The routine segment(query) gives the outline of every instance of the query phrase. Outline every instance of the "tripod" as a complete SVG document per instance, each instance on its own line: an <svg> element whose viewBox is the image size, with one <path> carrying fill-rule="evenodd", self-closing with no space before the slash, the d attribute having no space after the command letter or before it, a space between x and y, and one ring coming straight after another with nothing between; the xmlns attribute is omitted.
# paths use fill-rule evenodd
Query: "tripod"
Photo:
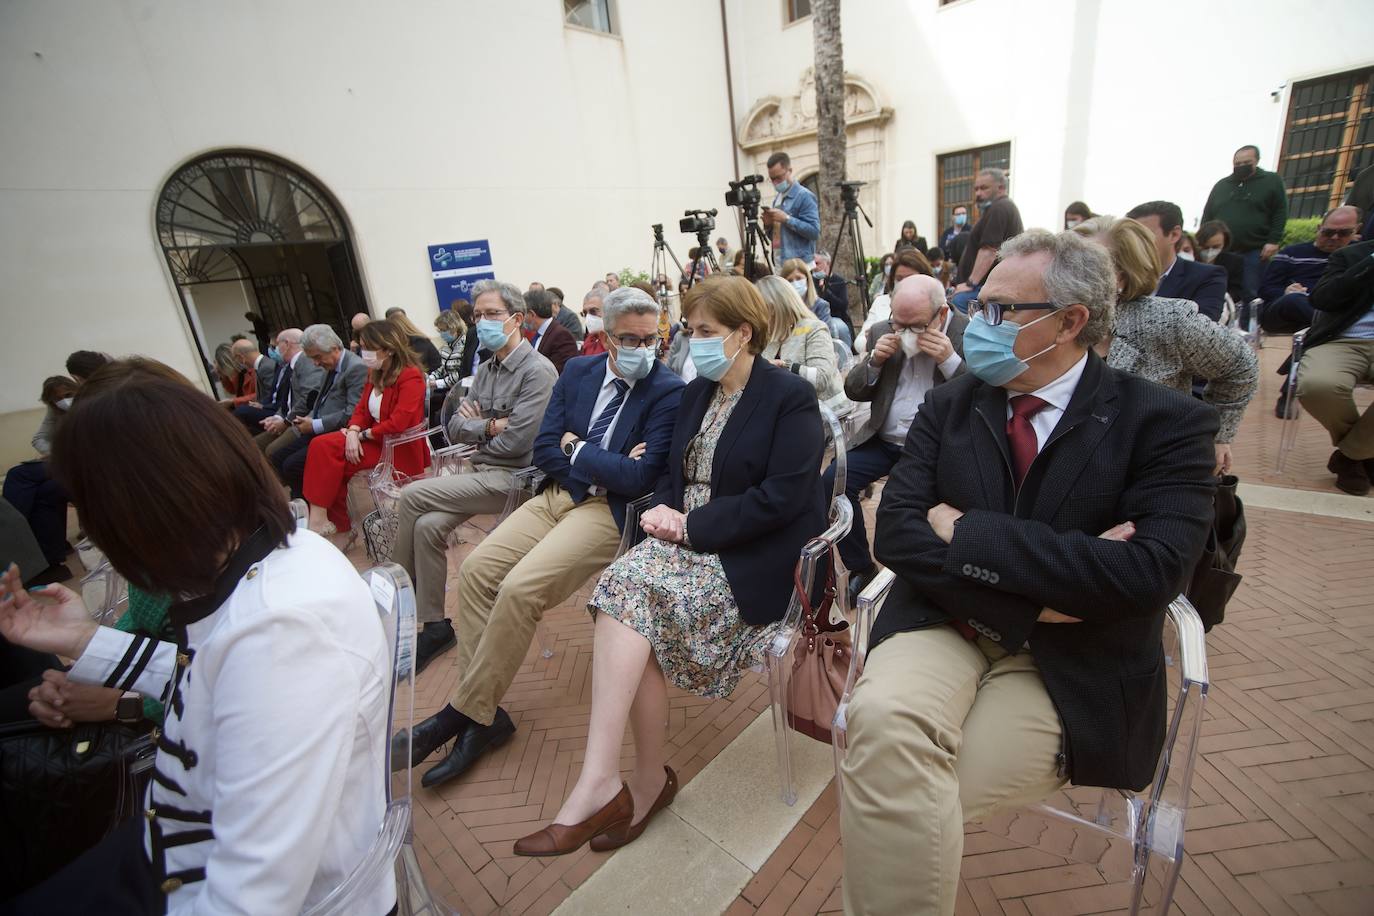
<svg viewBox="0 0 1374 916"><path fill-rule="evenodd" d="M667 256L671 258L678 271L678 277L682 274L683 268L678 258L666 241L663 232L663 224L653 224L652 228L654 236L653 252L651 258L651 282L656 285L660 274L667 276ZM666 297L668 293L666 289L660 294Z"/></svg>
<svg viewBox="0 0 1374 916"><path fill-rule="evenodd" d="M773 274L774 268L771 252L772 247L771 240L758 222L757 202L745 209L745 231L744 235L745 255L744 266L746 278L753 280L756 260L755 248L761 251L763 260L768 267L768 272Z"/></svg>
<svg viewBox="0 0 1374 916"><path fill-rule="evenodd" d="M709 244L709 238L714 225L713 221L712 224L700 226L695 233L698 243L698 259L693 264L688 283L689 290L697 282L700 262L704 258L714 273L718 273L721 269Z"/></svg>
<svg viewBox="0 0 1374 916"><path fill-rule="evenodd" d="M859 288L862 305L862 315L866 317L870 307L866 269L866 260L858 224L858 215L862 215L870 229L874 226L858 200L858 187L863 186L864 182L840 182L844 211L834 247L835 258L831 263L831 269L827 279L827 285L833 278L842 241L848 238L853 250L855 259L855 284ZM845 321L850 322L850 316L845 316Z"/></svg>

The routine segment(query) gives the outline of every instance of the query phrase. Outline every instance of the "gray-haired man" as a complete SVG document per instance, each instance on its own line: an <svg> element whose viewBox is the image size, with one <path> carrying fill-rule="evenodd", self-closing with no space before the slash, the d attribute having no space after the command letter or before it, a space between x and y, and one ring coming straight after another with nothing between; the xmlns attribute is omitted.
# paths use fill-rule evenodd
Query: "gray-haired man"
<svg viewBox="0 0 1374 916"><path fill-rule="evenodd" d="M398 534L393 556L415 582L418 622L421 628L417 641L417 670L455 643L454 629L445 615L444 600L447 577L447 543L450 533L473 515L497 513L504 508L512 482L512 470L530 465L534 440L558 375L551 362L529 345L520 331L526 300L515 285L482 279L472 289L473 316L484 345L493 351L494 357L478 367L467 395L452 390L448 399L460 398L447 429L452 442L477 446L472 472L416 482L404 488L398 504Z"/></svg>
<svg viewBox="0 0 1374 916"><path fill-rule="evenodd" d="M330 326L322 324L308 326L301 334L300 345L304 357L325 373L309 410L292 420L292 427L282 435L283 444L269 446L267 453L282 480L290 487L293 497L300 498L303 478L309 443L313 436L341 429L351 416L367 382L368 372L360 357L345 348L341 339Z"/></svg>
<svg viewBox="0 0 1374 916"><path fill-rule="evenodd" d="M276 341L283 363L284 391L279 391L274 413L262 419L259 424L263 430L255 435L255 443L270 458L275 452L295 439L293 421L310 410L312 393L317 391L323 383L325 372L304 356L301 348L302 330L290 327L278 333Z"/></svg>

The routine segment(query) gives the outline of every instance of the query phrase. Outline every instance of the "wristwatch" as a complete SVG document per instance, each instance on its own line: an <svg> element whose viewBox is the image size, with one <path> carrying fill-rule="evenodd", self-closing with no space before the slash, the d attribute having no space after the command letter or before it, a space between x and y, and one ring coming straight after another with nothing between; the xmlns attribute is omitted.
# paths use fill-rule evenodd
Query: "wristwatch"
<svg viewBox="0 0 1374 916"><path fill-rule="evenodd" d="M132 691L127 691L117 700L116 709L116 721L125 724L135 724L143 719L143 704L141 695Z"/></svg>
<svg viewBox="0 0 1374 916"><path fill-rule="evenodd" d="M571 458L578 443L583 440L575 436L569 440L561 447L566 457Z"/></svg>

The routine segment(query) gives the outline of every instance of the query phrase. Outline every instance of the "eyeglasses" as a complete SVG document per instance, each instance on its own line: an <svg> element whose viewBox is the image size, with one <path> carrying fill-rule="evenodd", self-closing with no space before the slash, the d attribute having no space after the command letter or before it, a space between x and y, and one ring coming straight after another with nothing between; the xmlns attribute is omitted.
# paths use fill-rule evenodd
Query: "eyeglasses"
<svg viewBox="0 0 1374 916"><path fill-rule="evenodd" d="M899 334L909 330L921 335L926 332L930 326L929 324L903 324L896 322L891 322L891 328L893 332Z"/></svg>
<svg viewBox="0 0 1374 916"><path fill-rule="evenodd" d="M640 337L631 335L618 335L612 337L620 347L628 349L637 349L641 347L651 347L656 345L658 339L657 336Z"/></svg>
<svg viewBox="0 0 1374 916"><path fill-rule="evenodd" d="M510 317L510 313L504 309L500 311L488 311L484 312L474 311L473 316L474 320L504 320Z"/></svg>
<svg viewBox="0 0 1374 916"><path fill-rule="evenodd" d="M981 313L986 323L992 326L996 326L1001 324L1006 313L1018 311L1045 310L1056 310L1062 307L1056 304L1048 302L1030 303L1002 303L991 301L970 300L969 305L969 314Z"/></svg>
<svg viewBox="0 0 1374 916"><path fill-rule="evenodd" d="M1355 228L1347 228L1343 229L1320 229L1320 235L1325 238L1344 238L1353 236L1355 232Z"/></svg>

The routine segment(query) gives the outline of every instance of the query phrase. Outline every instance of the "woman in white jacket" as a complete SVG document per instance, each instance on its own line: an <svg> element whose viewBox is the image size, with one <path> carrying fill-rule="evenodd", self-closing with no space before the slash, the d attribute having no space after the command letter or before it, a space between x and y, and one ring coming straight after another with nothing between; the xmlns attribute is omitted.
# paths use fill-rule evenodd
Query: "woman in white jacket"
<svg viewBox="0 0 1374 916"><path fill-rule="evenodd" d="M126 633L94 625L76 594L58 585L27 593L13 565L0 578L0 634L11 642L76 659L67 677L73 682L111 686L164 698L167 711L143 812L44 883L8 904L20 912L224 914L296 913L324 897L363 859L384 817L390 653L370 591L346 559L329 542L296 527L271 468L231 416L167 367L144 360L114 362L91 376L53 439L52 470L80 508L84 530L130 583L150 592L176 595L163 634ZM382 916L397 902L389 876L357 912Z"/></svg>

